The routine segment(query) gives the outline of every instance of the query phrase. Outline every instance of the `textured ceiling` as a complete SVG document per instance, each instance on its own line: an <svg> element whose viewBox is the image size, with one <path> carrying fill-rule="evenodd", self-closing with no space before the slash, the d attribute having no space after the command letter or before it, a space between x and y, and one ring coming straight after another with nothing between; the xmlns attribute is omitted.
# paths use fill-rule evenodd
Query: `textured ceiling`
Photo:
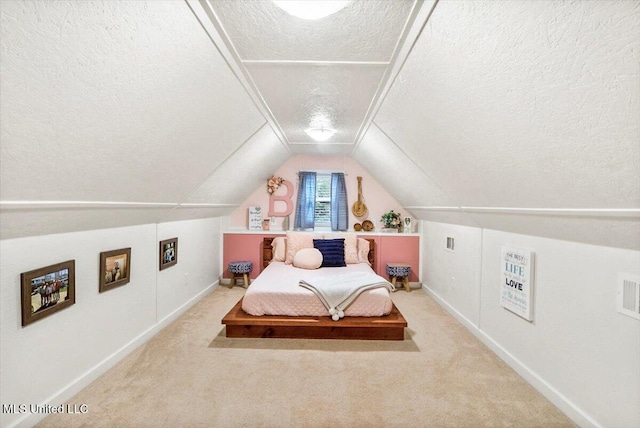
<svg viewBox="0 0 640 428"><path fill-rule="evenodd" d="M429 219L435 212L441 217L463 212L481 227L626 248L640 249L640 3L619 1L561 2L525 1L440 1L374 119L374 126L385 133L388 142L430 176L427 181L411 173L411 182L435 182L454 204L449 213L440 209L439 192L399 199L422 218ZM354 155L365 164L372 156L368 134ZM449 218L447 222L462 223L461 219Z"/></svg>
<svg viewBox="0 0 640 428"><path fill-rule="evenodd" d="M541 207L640 207L640 170L637 163L628 161L639 157L638 130L640 106L638 72L640 57L638 46L638 15L631 2L553 3L553 7L541 8L542 2L499 2L472 2L440 2L429 22L427 36L420 38L374 121L412 158L443 184L445 190L468 206Z"/></svg>
<svg viewBox="0 0 640 428"><path fill-rule="evenodd" d="M153 202L177 202L207 177L211 169L220 163L265 121L246 95L241 97L243 89L184 4L176 2L105 2L100 9L90 2L2 2L2 120L0 161L2 166L0 189L3 200L85 200Z"/></svg>
<svg viewBox="0 0 640 428"><path fill-rule="evenodd" d="M386 72L391 68L395 53L399 48L416 12L422 5L422 1L406 0L353 0L343 9L320 20L306 20L292 16L269 1L222 1L201 1L213 11L213 18L220 27L238 62L244 67L258 92L272 114L277 127L281 129L287 142L295 152L326 154L338 154L346 152L344 147L330 144L355 144L376 96L384 87ZM334 128L337 132L326 144L300 145L296 143L315 143L303 130L310 127Z"/></svg>
<svg viewBox="0 0 640 428"><path fill-rule="evenodd" d="M338 132L327 142L343 144L353 144L363 119L374 96L386 67L377 65L319 65L299 64L287 65L261 63L247 66L268 106L278 120L279 125L283 128L290 143L314 142L303 130L311 125L320 126L326 123Z"/></svg>
<svg viewBox="0 0 640 428"><path fill-rule="evenodd" d="M0 170L0 235L1 239L229 214L242 199L242 190L249 192L271 173L271 165L283 162L289 150L277 139L258 108L184 1L115 1L89 2L67 1L44 2L1 1L1 33ZM240 164L238 153L246 152L245 143L258 155L265 157L267 147L275 155L270 162L252 162L253 174L235 174L233 185L239 193L203 194L207 181Z"/></svg>
<svg viewBox="0 0 640 428"><path fill-rule="evenodd" d="M126 0L31 2L1 0L0 177L0 239L229 214L293 153L352 156L410 212L422 219L640 250L640 3L631 1L439 1L353 0L345 9L316 22L294 18L267 1L197 0L148 1ZM338 133L325 143L313 143L303 130L324 117Z"/></svg>
<svg viewBox="0 0 640 428"><path fill-rule="evenodd" d="M243 61L324 61L389 62L415 0L353 0L343 9L320 20L307 20L295 17L282 10L270 1L255 1L217 0L210 3Z"/></svg>

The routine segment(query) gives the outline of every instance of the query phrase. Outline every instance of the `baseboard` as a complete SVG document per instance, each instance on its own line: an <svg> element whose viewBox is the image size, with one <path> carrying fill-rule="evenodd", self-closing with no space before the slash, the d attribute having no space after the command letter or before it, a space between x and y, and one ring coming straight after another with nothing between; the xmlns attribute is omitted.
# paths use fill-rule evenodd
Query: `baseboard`
<svg viewBox="0 0 640 428"><path fill-rule="evenodd" d="M46 406L56 406L62 403L65 403L75 395L140 346L141 346L185 312L201 299L212 291L219 285L219 281L216 281L190 299L185 303L125 345L101 361L82 375L44 401L41 405ZM29 414L8 426L8 428L17 427L31 427L49 415L45 413L35 413ZM70 403L79 405L83 403Z"/></svg>
<svg viewBox="0 0 640 428"><path fill-rule="evenodd" d="M479 328L470 320L463 315L425 284L422 288L425 292L462 324L482 342L540 393L558 408L574 422L581 427L603 428L602 426L541 377L508 351L501 345Z"/></svg>

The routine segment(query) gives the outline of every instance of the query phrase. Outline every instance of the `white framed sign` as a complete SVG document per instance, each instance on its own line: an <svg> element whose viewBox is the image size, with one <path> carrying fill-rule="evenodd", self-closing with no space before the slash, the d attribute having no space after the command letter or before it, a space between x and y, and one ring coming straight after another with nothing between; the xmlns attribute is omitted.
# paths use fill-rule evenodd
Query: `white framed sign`
<svg viewBox="0 0 640 428"><path fill-rule="evenodd" d="M262 222L262 212L260 206L249 206L248 211L248 226L249 230L262 230L263 227Z"/></svg>
<svg viewBox="0 0 640 428"><path fill-rule="evenodd" d="M533 279L534 253L530 250L514 248L507 246L502 246L501 269L501 278L502 282L500 290L500 302L503 307L523 318L529 321L533 321Z"/></svg>

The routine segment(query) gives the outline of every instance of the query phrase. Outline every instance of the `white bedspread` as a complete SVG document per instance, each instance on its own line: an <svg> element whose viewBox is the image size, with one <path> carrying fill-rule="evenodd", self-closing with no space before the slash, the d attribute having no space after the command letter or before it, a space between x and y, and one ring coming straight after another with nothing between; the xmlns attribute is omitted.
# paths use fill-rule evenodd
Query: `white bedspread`
<svg viewBox="0 0 640 428"><path fill-rule="evenodd" d="M314 279L323 278L328 274L339 275L351 272L364 272L376 274L366 263L352 264L337 268L323 268L315 270L305 270L279 262L272 262L251 284L246 291L242 305L243 310L249 314L258 316L265 315L310 316L330 316L329 312L317 296L312 291L299 286L300 279L304 279L313 283ZM382 287L362 292L344 311L346 316L381 316L389 314L392 308L392 303L388 288Z"/></svg>
<svg viewBox="0 0 640 428"><path fill-rule="evenodd" d="M344 317L344 309L350 305L359 295L365 291L377 288L384 287L393 292L393 285L375 273L361 272L346 272L308 280L304 278L301 279L299 285L315 293L328 311L334 321Z"/></svg>

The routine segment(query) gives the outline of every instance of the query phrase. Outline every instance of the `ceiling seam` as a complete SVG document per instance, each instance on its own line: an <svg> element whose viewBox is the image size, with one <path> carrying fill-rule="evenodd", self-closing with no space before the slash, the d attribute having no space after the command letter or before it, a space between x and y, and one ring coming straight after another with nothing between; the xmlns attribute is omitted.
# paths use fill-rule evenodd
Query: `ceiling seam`
<svg viewBox="0 0 640 428"><path fill-rule="evenodd" d="M428 211L447 211L472 212L494 214L521 214L544 215L584 216L593 217L626 217L633 218L640 217L640 209L634 208L540 208L518 207L487 207L471 206L449 207L427 206L407 206L404 208Z"/></svg>
<svg viewBox="0 0 640 428"><path fill-rule="evenodd" d="M246 144L260 131L269 123L265 122L254 132L241 144L237 147L227 156L219 162L217 166L212 169L211 171L194 189L178 202L178 204L166 212L166 215L159 219L158 222L162 222L162 220L168 216L173 211L180 208L182 204L205 184L213 175L223 165ZM240 204L224 204L227 205L233 205L237 206ZM184 205L191 208L193 206Z"/></svg>
<svg viewBox="0 0 640 428"><path fill-rule="evenodd" d="M398 144L372 119L371 124L377 127L392 144L396 146L398 150L414 164L424 175L436 185L439 190L443 192L457 207L459 210L463 206L458 202L456 198L451 197L450 192L446 190L443 186L426 172L423 167L419 164ZM470 214L463 210L459 211L467 216L470 221L478 227L482 227Z"/></svg>
<svg viewBox="0 0 640 428"><path fill-rule="evenodd" d="M4 200L0 202L0 210L23 209L48 209L57 207L78 208L172 208L178 205L174 202L150 202L128 201L46 201Z"/></svg>
<svg viewBox="0 0 640 428"><path fill-rule="evenodd" d="M430 18L439 0L435 0L431 8L427 14L418 31L400 64L394 72L394 67L399 58L400 52L404 48L403 39L406 44L409 35L415 24L425 0L417 0L414 4L414 9L420 3L421 7L414 15L412 10L399 37L397 44L386 72L382 79L365 115L365 119L357 133L352 154L356 151L369 128L374 118L387 96L396 79L402 70L416 43L420 37Z"/></svg>
<svg viewBox="0 0 640 428"><path fill-rule="evenodd" d="M246 68L245 68L239 55L212 7L208 4L208 0L184 0L205 32L245 91L249 96L254 105L261 113L289 154L294 154L287 140L286 135L276 120L275 117L262 96ZM213 36L210 31L201 19L194 5L199 4L202 10L209 20L212 25L214 30L227 50L242 77L238 75L232 63L215 41Z"/></svg>
<svg viewBox="0 0 640 428"><path fill-rule="evenodd" d="M378 66L383 65L387 66L391 63L388 61L337 61L329 60L325 61L311 60L241 60L242 64L256 64L279 65L298 65L296 64L305 65L343 65L366 66L370 65L373 66Z"/></svg>

